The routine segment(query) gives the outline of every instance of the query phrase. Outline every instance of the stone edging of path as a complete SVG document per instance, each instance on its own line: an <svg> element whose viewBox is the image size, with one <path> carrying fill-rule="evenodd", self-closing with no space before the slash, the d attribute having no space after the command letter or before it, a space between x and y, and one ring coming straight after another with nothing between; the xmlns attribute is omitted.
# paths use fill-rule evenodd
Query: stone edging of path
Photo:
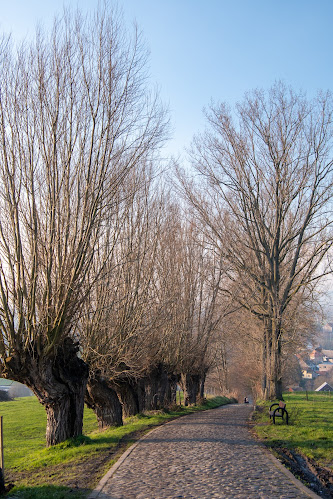
<svg viewBox="0 0 333 499"><path fill-rule="evenodd" d="M94 490L89 495L87 499L98 499L99 494L101 493L105 485L125 460L141 441L145 439L160 428L177 420L188 415L184 415L158 426L159 427L154 428L148 432L136 442L129 447L120 457L114 465L109 470L100 481ZM266 455L276 467L288 477L290 481L309 497L313 499L317 499L321 497L309 489L288 470L272 453L269 449L267 449L260 441L256 441ZM251 419L253 413L251 413L249 420ZM226 408L229 404L222 406Z"/></svg>

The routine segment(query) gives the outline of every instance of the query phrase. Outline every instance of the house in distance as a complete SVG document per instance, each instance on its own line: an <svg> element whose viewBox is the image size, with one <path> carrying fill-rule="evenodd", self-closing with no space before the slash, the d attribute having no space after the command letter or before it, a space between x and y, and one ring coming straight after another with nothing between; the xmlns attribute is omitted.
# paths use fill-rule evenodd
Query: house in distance
<svg viewBox="0 0 333 499"><path fill-rule="evenodd" d="M315 391L318 392L329 391L333 391L333 388L326 382L323 383L323 384L318 387Z"/></svg>

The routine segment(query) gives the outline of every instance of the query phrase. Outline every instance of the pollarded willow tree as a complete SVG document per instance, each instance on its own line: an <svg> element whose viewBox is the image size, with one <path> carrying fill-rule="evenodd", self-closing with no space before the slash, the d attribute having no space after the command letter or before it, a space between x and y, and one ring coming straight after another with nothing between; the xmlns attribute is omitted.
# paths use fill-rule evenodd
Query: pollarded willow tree
<svg viewBox="0 0 333 499"><path fill-rule="evenodd" d="M122 201L119 205L118 222L110 227L110 257L105 267L105 272L90 295L79 323L80 343L82 347L82 356L90 366L90 373L87 387L86 402L96 413L100 427L122 424L122 412L127 416L147 408L142 402L139 406L139 395L135 389L140 381L144 392L147 374L156 367L158 350L157 327L159 317L154 294L155 262L160 231L161 207L159 189L154 178L156 173L153 165L142 164L141 170L137 169L128 176L126 185L119 193ZM98 262L105 255L95 252L94 259Z"/></svg>
<svg viewBox="0 0 333 499"><path fill-rule="evenodd" d="M263 395L269 398L282 397L282 371L281 367L282 339L285 332L284 325L297 296L309 294L321 278L331 271L328 264L333 241L333 208L332 203L333 185L332 122L333 116L332 97L330 93L322 93L310 101L282 83L277 83L268 92L257 90L246 95L244 102L237 105L234 114L224 105L213 105L207 115L210 129L204 136L195 138L192 154L193 165L200 177L201 191L181 178L188 198L202 219L219 238L223 260L229 264L228 277L234 285L223 290L229 294L233 288L233 299L260 319L262 325Z"/></svg>
<svg viewBox="0 0 333 499"><path fill-rule="evenodd" d="M152 157L165 136L165 113L147 85L146 70L147 54L136 32L131 39L127 36L119 16L105 7L90 17L68 12L55 22L51 34L45 35L38 30L35 40L14 50L9 39L3 37L0 44L0 334L0 355L1 375L22 382L31 388L47 411L46 445L52 445L81 433L84 397L88 375L87 365L80 357L75 329L77 320L87 297L102 274L109 257L108 234L111 219L118 210L119 197L118 191L138 162ZM104 256L97 265L93 257L97 248Z"/></svg>
<svg viewBox="0 0 333 499"><path fill-rule="evenodd" d="M226 310L218 301L218 292L224 276L224 271L218 255L212 251L195 219L188 213L180 217L181 210L179 204L175 202L168 202L158 254L158 277L156 283L156 287L158 299L162 305L161 344L163 361L170 373L174 374L184 393L186 403L195 404L198 397L203 397L204 386L206 375L211 366L215 353L213 347L221 320Z"/></svg>

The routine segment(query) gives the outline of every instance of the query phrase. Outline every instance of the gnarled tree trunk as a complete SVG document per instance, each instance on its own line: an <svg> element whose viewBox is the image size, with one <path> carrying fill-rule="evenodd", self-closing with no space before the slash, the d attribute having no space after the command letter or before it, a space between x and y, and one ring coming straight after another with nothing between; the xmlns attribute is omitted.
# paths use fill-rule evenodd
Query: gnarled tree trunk
<svg viewBox="0 0 333 499"><path fill-rule="evenodd" d="M162 363L154 369L144 378L145 402L145 409L150 410L155 410L165 405L165 398L168 385L169 381L168 378L168 374Z"/></svg>
<svg viewBox="0 0 333 499"><path fill-rule="evenodd" d="M200 381L199 394L200 399L203 400L204 398L204 392L206 376L206 372L204 372L201 377Z"/></svg>
<svg viewBox="0 0 333 499"><path fill-rule="evenodd" d="M146 410L155 410L161 407L167 406L171 403L176 403L176 394L178 377L168 373L165 367L161 364L144 377L137 380L126 377L121 379L113 380L112 387L117 393L122 405L124 417L132 416Z"/></svg>
<svg viewBox="0 0 333 499"><path fill-rule="evenodd" d="M109 382L97 373L93 373L88 380L85 396L85 401L88 407L94 411L96 415L99 427L101 429L112 426L120 426L123 424L122 413L122 406L115 390L111 387Z"/></svg>
<svg viewBox="0 0 333 499"><path fill-rule="evenodd" d="M169 374L168 377L168 384L165 396L165 400L164 403L166 405L172 404L176 404L177 402L177 387L179 376L173 374Z"/></svg>
<svg viewBox="0 0 333 499"><path fill-rule="evenodd" d="M88 375L88 367L84 361L77 356L78 348L70 338L66 338L62 344L58 346L55 353L48 355L40 355L36 352L27 351L13 356L7 359L7 368L2 375L20 382L24 384L30 388L44 407L47 415L46 438L46 445L49 446L57 444L65 440L82 434L84 402L84 396Z"/></svg>
<svg viewBox="0 0 333 499"><path fill-rule="evenodd" d="M139 388L137 383L133 380L127 379L117 380L113 381L111 385L116 392L118 396L121 403L124 417L127 417L135 415L139 413L141 409L140 408L139 397L138 392Z"/></svg>
<svg viewBox="0 0 333 499"><path fill-rule="evenodd" d="M196 404L196 402L200 387L200 375L196 374L182 373L180 383L184 393L184 401L185 405Z"/></svg>

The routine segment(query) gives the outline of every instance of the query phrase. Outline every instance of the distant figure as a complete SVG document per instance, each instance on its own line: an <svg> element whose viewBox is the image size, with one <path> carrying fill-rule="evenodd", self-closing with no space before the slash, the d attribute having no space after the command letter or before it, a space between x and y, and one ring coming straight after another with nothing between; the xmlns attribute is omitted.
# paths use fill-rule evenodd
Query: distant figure
<svg viewBox="0 0 333 499"><path fill-rule="evenodd" d="M246 404L249 403L248 397L245 397L244 400L245 405Z"/></svg>

